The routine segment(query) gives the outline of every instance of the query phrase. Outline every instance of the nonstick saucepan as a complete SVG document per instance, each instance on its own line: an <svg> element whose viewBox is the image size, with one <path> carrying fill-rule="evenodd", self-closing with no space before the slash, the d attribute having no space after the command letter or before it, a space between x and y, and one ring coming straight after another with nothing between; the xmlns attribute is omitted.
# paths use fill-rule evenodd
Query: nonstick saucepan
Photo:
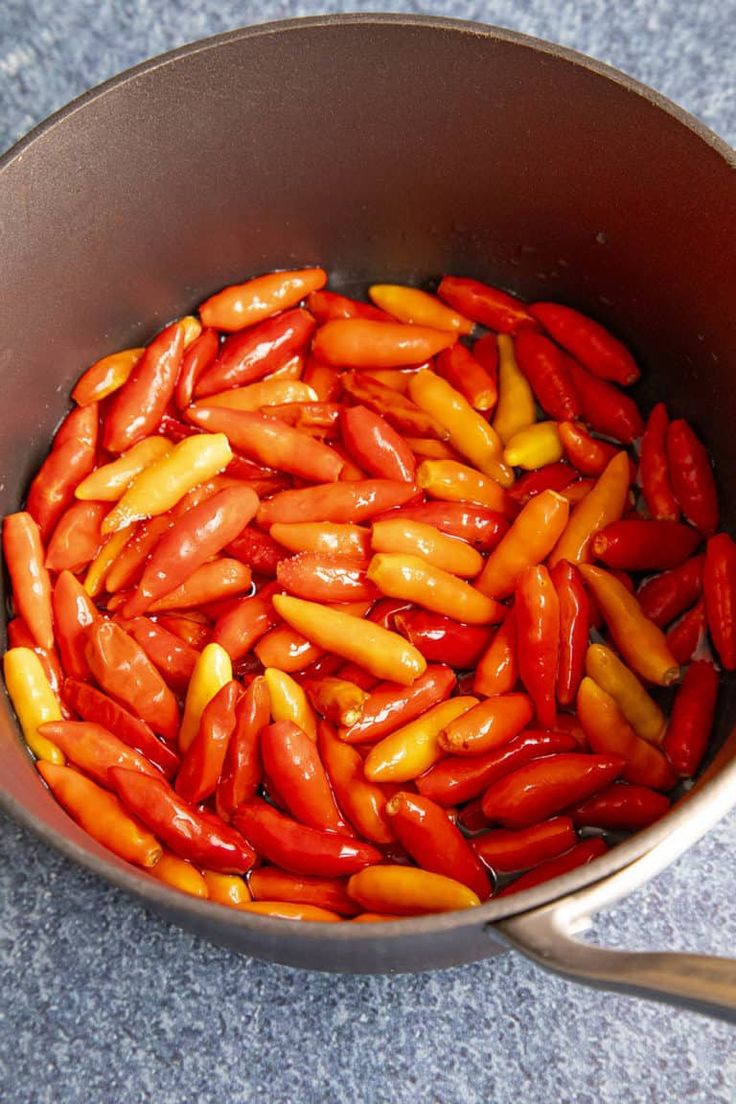
<svg viewBox="0 0 736 1104"><path fill-rule="evenodd" d="M646 372L639 401L665 396L672 410L689 417L713 448L728 527L736 522L736 251L736 187L733 152L702 126L663 98L611 69L566 50L504 31L441 19L373 15L308 19L236 31L147 62L76 101L11 150L0 166L3 278L0 299L0 513L15 510L65 408L70 385L85 365L116 347L143 344L169 317L181 315L221 285L274 269L321 263L354 292L376 278L423 283L447 271L476 276L529 297L565 300L602 319L633 346ZM5 698L0 702L0 794L5 811L68 856L124 888L172 921L215 941L255 956L304 968L351 972L410 971L470 962L513 947L567 977L736 1019L736 962L690 955L613 952L574 939L593 914L654 876L736 804L736 698L731 684L722 691L714 755L693 790L665 818L587 866L533 889L468 911L372 925L300 924L237 912L186 897L116 859L74 825L40 782Z"/></svg>

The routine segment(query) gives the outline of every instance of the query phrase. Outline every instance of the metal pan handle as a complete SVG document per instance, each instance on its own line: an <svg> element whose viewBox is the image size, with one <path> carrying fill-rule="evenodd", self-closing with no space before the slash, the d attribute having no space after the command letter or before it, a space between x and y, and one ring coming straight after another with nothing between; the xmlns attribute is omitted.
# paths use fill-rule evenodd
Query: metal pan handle
<svg viewBox="0 0 736 1104"><path fill-rule="evenodd" d="M641 857L614 874L592 885L544 906L495 923L492 927L493 932L543 967L564 977L595 987L617 991L683 1007L731 1022L736 1022L736 960L717 957L679 953L628 952L602 948L575 938L576 934L589 928L595 913L629 894L661 871L683 852L723 814L726 804L718 800L693 830L692 821L667 837Z"/></svg>

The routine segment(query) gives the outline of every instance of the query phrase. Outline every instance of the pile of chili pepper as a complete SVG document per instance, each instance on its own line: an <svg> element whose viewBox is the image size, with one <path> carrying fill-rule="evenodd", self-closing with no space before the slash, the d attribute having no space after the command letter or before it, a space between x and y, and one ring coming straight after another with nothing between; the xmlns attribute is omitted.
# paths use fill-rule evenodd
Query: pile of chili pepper
<svg viewBox="0 0 736 1104"><path fill-rule="evenodd" d="M661 818L707 754L721 670L736 669L736 544L719 527L718 495L706 447L689 424L655 405L646 422L628 393L640 372L629 350L600 324L566 305L529 303L475 280L445 275L434 294L401 285L374 285L365 304L326 289L326 272L315 269L268 274L222 290L141 347L112 353L85 370L72 391L73 404L28 492L25 509L3 519L3 549L14 601L3 668L7 689L40 775L64 808L95 840L171 887L233 908L293 919L369 921L476 906L491 896L518 892L595 859L620 838Z"/></svg>

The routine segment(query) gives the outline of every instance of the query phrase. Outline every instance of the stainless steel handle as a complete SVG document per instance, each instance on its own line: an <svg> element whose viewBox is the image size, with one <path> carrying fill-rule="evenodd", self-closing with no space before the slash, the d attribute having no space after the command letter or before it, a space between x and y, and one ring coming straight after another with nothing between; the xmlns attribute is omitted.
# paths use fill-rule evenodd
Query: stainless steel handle
<svg viewBox="0 0 736 1104"><path fill-rule="evenodd" d="M736 960L683 953L626 952L602 948L575 938L576 934L589 928L595 913L627 895L664 869L710 828L733 803L733 795L720 786L712 804L697 821L687 814L681 817L672 833L641 857L616 873L585 888L541 907L498 922L492 926L493 932L546 969L587 985L618 991L684 1007L731 1022L736 1022Z"/></svg>

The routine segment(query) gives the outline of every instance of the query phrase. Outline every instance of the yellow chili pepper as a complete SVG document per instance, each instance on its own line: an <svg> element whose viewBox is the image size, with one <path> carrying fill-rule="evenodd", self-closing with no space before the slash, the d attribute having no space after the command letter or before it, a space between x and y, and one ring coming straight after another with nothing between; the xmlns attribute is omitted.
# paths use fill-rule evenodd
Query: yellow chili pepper
<svg viewBox="0 0 736 1104"><path fill-rule="evenodd" d="M339 610L286 595L274 595L272 600L275 610L284 621L310 641L359 665L379 679L387 679L410 686L426 670L426 662L420 652L401 636L367 620L359 620Z"/></svg>
<svg viewBox="0 0 736 1104"><path fill-rule="evenodd" d="M185 349L193 343L200 335L202 331L202 326L199 320L194 316L183 316L179 321L183 336L183 345Z"/></svg>
<svg viewBox="0 0 736 1104"><path fill-rule="evenodd" d="M565 559L574 564L580 564L588 561L590 544L595 534L607 525L619 519L623 514L629 490L630 467L628 455L622 450L611 459L594 486L576 506L570 516L567 526L549 557L549 565L554 566L558 561Z"/></svg>
<svg viewBox="0 0 736 1104"><path fill-rule="evenodd" d="M483 475L473 468L451 459L428 460L422 461L417 470L416 483L432 497L445 501L466 502L484 506L501 513L505 510L507 502L506 494L503 487L493 479Z"/></svg>
<svg viewBox="0 0 736 1104"><path fill-rule="evenodd" d="M482 903L474 891L454 879L414 867L384 864L368 867L350 877L347 887L348 893L365 908L373 912L399 916L416 915L476 907Z"/></svg>
<svg viewBox="0 0 736 1104"><path fill-rule="evenodd" d="M534 395L528 381L517 365L512 336L499 334L497 339L499 352L499 378L498 382L499 396L493 423L493 427L505 445L521 430L533 425L536 420L536 409Z"/></svg>
<svg viewBox="0 0 736 1104"><path fill-rule="evenodd" d="M482 593L469 584L417 556L395 553L379 553L374 555L368 567L367 576L384 595L414 602L429 610L469 624L487 624L503 620L506 611L500 604Z"/></svg>
<svg viewBox="0 0 736 1104"><path fill-rule="evenodd" d="M579 568L586 584L596 600L615 643L629 667L644 679L659 685L668 686L678 680L680 672L679 667L669 647L664 633L644 614L638 601L616 577L601 568L582 563Z"/></svg>
<svg viewBox="0 0 736 1104"><path fill-rule="evenodd" d="M127 527L135 521L167 512L190 490L214 476L227 466L233 455L227 437L223 434L197 434L183 440L173 447L170 451L139 474L117 504L106 517L101 527L104 535Z"/></svg>
<svg viewBox="0 0 736 1104"><path fill-rule="evenodd" d="M265 406L301 402L317 402L319 397L313 388L300 380L285 378L269 378L241 387L208 396L206 405L248 411L256 411Z"/></svg>
<svg viewBox="0 0 736 1104"><path fill-rule="evenodd" d="M430 370L424 369L415 374L409 384L410 398L421 408L448 429L450 443L480 471L506 488L514 482L513 472L501 461L502 442L494 429L478 411L455 389L446 381Z"/></svg>
<svg viewBox="0 0 736 1104"><path fill-rule="evenodd" d="M437 528L428 524L398 518L375 521L372 527L372 548L376 552L408 553L419 557L435 567L462 577L474 577L482 569L484 561L479 552L463 541L440 532Z"/></svg>
<svg viewBox="0 0 736 1104"><path fill-rule="evenodd" d="M569 505L565 499L554 491L546 490L531 498L518 515L511 527L488 557L482 572L475 584L481 592L493 598L505 598L513 592L518 578L527 567L541 563L555 545L567 523L569 514Z"/></svg>
<svg viewBox="0 0 736 1104"><path fill-rule="evenodd" d="M80 500L107 501L116 502L123 494L134 478L150 465L170 452L173 444L163 436L151 436L142 440L123 453L115 460L95 470L78 485L74 494Z"/></svg>
<svg viewBox="0 0 736 1104"><path fill-rule="evenodd" d="M17 647L8 650L4 655L3 664L6 687L22 729L26 743L37 758L59 765L65 764L65 758L61 750L49 739L40 735L37 730L42 723L62 720L59 703L51 688L39 658L31 648Z"/></svg>
<svg viewBox="0 0 736 1104"><path fill-rule="evenodd" d="M418 289L401 285L377 284L369 287L369 296L378 307L390 314L399 321L462 334L471 334L474 323L447 306L434 296Z"/></svg>
<svg viewBox="0 0 736 1104"><path fill-rule="evenodd" d="M154 877L165 884L196 897L206 899L209 895L207 884L202 874L192 863L173 854L165 851L157 863L149 872Z"/></svg>
<svg viewBox="0 0 736 1104"><path fill-rule="evenodd" d="M665 718L663 712L646 691L638 679L610 648L599 644L592 644L588 649L586 656L586 673L597 685L611 696L621 712L638 736L650 743L661 745L664 736Z"/></svg>
<svg viewBox="0 0 736 1104"><path fill-rule="evenodd" d="M445 755L438 740L440 733L456 718L478 704L478 699L471 696L457 696L437 704L415 720L399 728L377 743L368 754L364 766L365 777L374 782L404 782L416 778Z"/></svg>
<svg viewBox="0 0 736 1104"><path fill-rule="evenodd" d="M132 536L134 531L129 528L114 533L103 545L95 558L89 566L84 581L84 588L92 598L97 597L103 589L108 571Z"/></svg>
<svg viewBox="0 0 736 1104"><path fill-rule="evenodd" d="M510 438L503 453L503 459L508 465L530 471L562 460L563 450L556 423L552 421L542 421L521 429Z"/></svg>
<svg viewBox="0 0 736 1104"><path fill-rule="evenodd" d="M209 899L219 904L234 908L238 908L253 900L247 885L243 877L205 870L202 875L208 891Z"/></svg>
<svg viewBox="0 0 736 1104"><path fill-rule="evenodd" d="M145 351L145 347L136 347L122 350L104 357L94 363L79 379L72 392L72 399L79 405L86 405L103 399L117 390L124 384Z"/></svg>
<svg viewBox="0 0 736 1104"><path fill-rule="evenodd" d="M186 752L197 734L201 715L206 706L223 686L232 679L232 665L229 655L221 645L211 642L201 652L194 667L187 691L183 716L179 733L179 746L182 752Z"/></svg>
<svg viewBox="0 0 736 1104"><path fill-rule="evenodd" d="M289 721L301 728L314 742L317 738L317 723L316 716L301 686L288 674L275 668L267 668L263 673L269 691L271 716L274 722Z"/></svg>

